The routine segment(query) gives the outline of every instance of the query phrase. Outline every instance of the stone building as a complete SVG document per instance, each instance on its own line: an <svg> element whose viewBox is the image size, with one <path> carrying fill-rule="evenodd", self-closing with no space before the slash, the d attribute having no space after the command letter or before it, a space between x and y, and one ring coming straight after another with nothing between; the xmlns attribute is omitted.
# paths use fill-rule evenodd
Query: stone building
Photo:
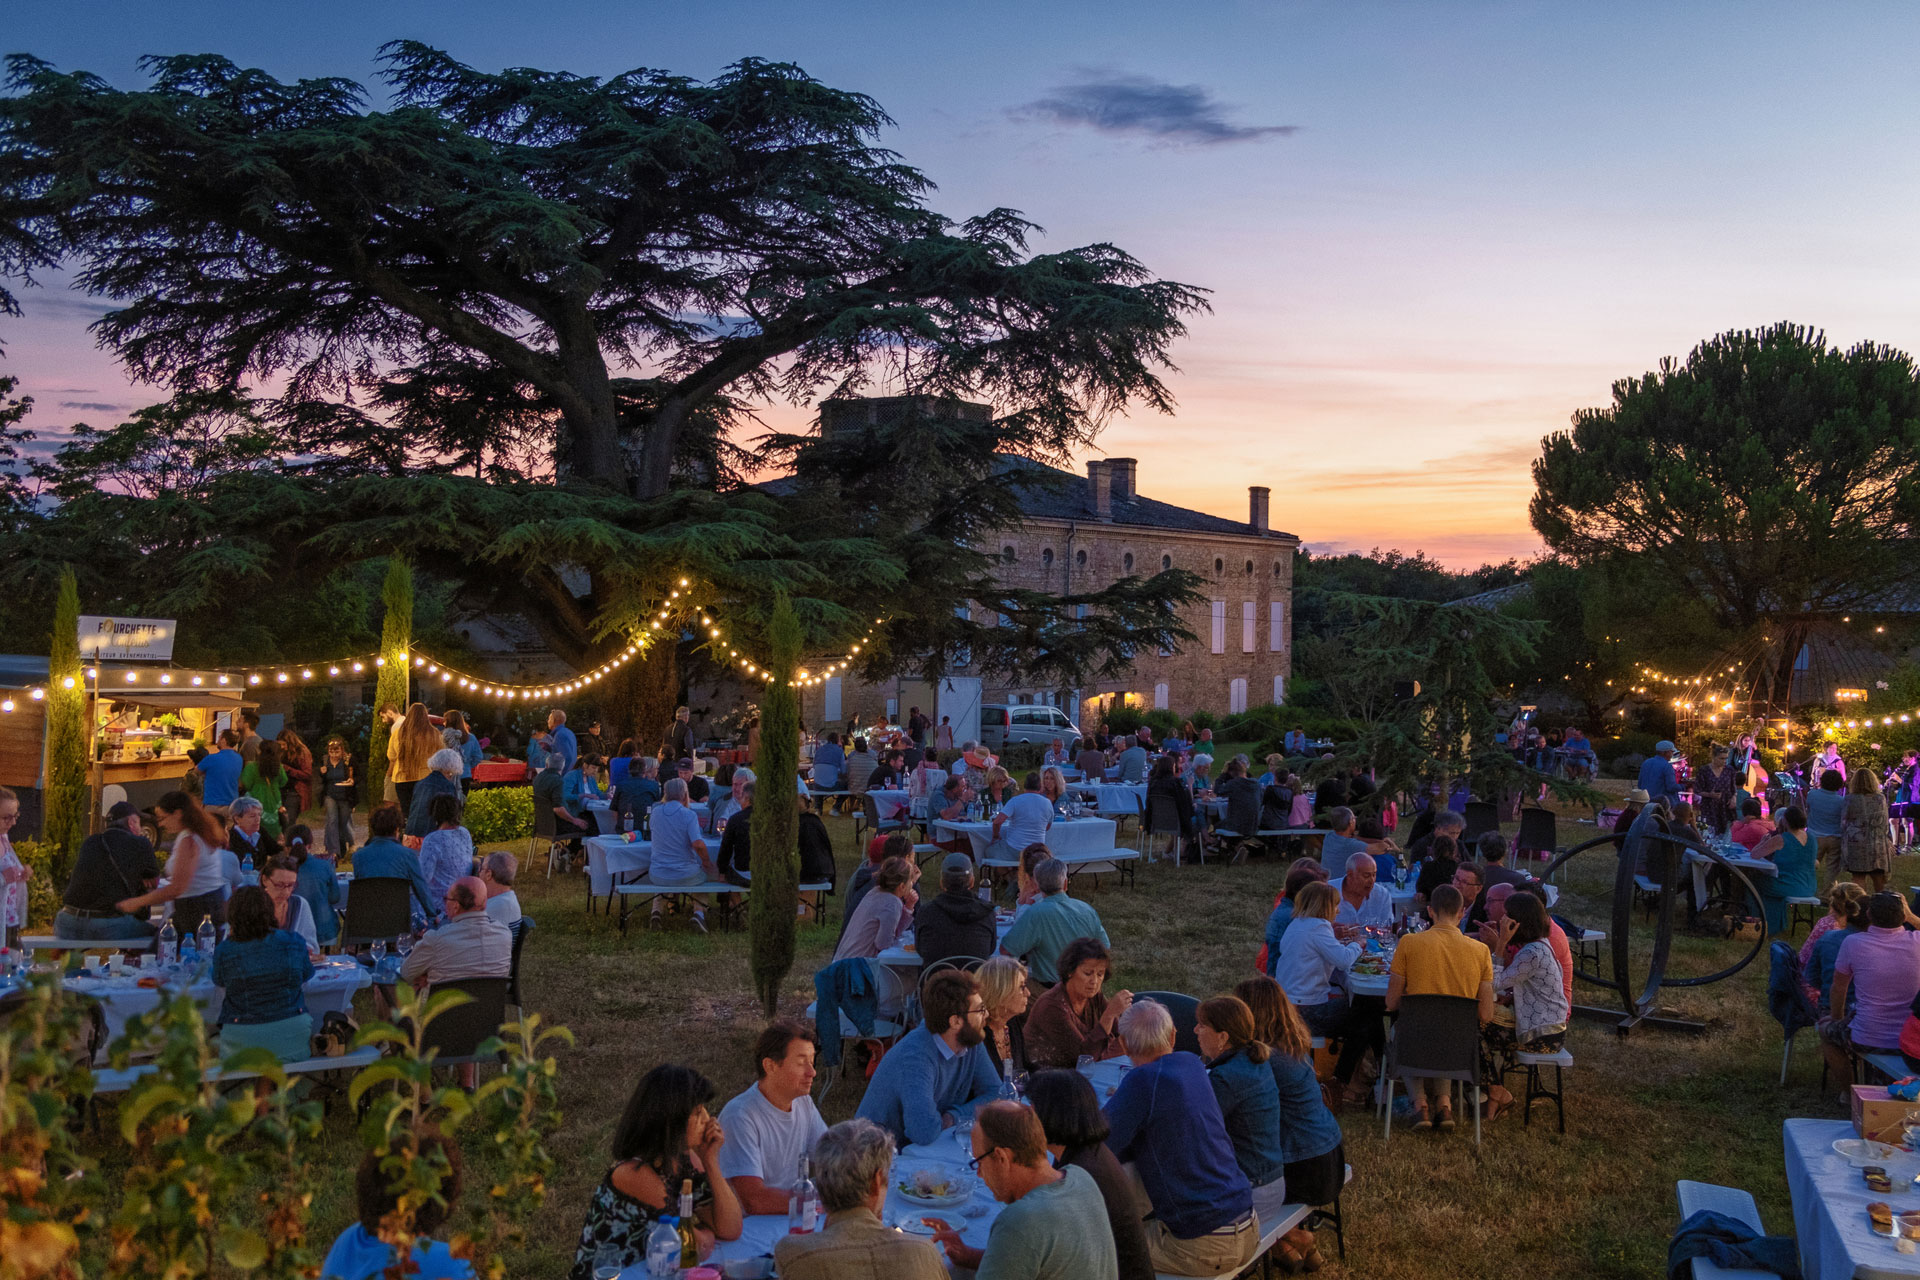
<svg viewBox="0 0 1920 1280"><path fill-rule="evenodd" d="M1136 459L1090 460L1084 480L1024 459L1001 457L998 468L1019 494L1024 524L999 534L1000 579L1009 586L1067 594L1094 590L1127 576L1148 576L1169 568L1187 569L1201 578L1204 601L1184 611L1185 626L1198 638L1177 651L1139 654L1127 675L1080 688L1048 688L997 677L983 681L961 666L939 691L913 678L868 685L849 678L804 691L801 714L809 726L831 726L857 714L866 723L883 712L898 721L915 705L930 713L952 702L1052 704L1089 729L1115 705L1224 713L1283 700L1290 669L1293 559L1301 540L1269 526L1269 488L1250 485L1246 519L1234 520L1164 503L1141 495ZM886 401L857 401L848 409L859 414L888 411ZM989 413L985 406L961 405L961 412ZM953 719L956 726L967 724L964 712Z"/></svg>

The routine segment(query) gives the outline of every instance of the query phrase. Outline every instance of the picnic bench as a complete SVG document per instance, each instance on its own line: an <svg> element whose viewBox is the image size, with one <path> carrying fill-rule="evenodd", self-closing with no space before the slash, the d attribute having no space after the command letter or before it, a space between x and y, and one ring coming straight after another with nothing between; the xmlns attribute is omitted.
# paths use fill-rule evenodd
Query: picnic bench
<svg viewBox="0 0 1920 1280"><path fill-rule="evenodd" d="M622 881L613 886L613 893L620 897L619 929L624 934L627 930L629 916L634 909L631 904L637 899L649 902L663 898L682 906L687 898L698 896L712 896L715 900L711 913L717 925L728 928L738 928L741 913L737 907L727 902L726 895L738 895L743 906L749 889L735 883L717 880L677 885L656 885L644 876L637 879ZM798 892L833 893L831 882L801 882Z"/></svg>
<svg viewBox="0 0 1920 1280"><path fill-rule="evenodd" d="M307 1075L339 1070L356 1070L377 1061L381 1055L378 1046L369 1046L340 1055L317 1057L282 1064L282 1069L289 1076ZM158 1066L153 1063L139 1063L124 1069L101 1068L93 1072L94 1096L124 1092L141 1079L157 1072ZM223 1083L258 1078L259 1072L210 1067L203 1074L203 1080L210 1083Z"/></svg>

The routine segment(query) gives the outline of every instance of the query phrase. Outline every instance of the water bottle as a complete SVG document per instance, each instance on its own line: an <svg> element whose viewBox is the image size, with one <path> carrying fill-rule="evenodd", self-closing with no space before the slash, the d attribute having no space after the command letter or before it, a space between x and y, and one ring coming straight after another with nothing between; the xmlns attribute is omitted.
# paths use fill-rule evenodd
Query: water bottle
<svg viewBox="0 0 1920 1280"><path fill-rule="evenodd" d="M204 917L195 932L198 954L203 960L212 956L215 948L215 927L210 917Z"/></svg>
<svg viewBox="0 0 1920 1280"><path fill-rule="evenodd" d="M809 1175L808 1158L804 1155L799 1158L798 1177L789 1194L789 1234L809 1234L817 1229L820 1205L817 1190Z"/></svg>
<svg viewBox="0 0 1920 1280"><path fill-rule="evenodd" d="M677 1228L677 1218L668 1214L656 1220L647 1237L646 1262L648 1276L656 1277L672 1277L678 1274L681 1254L681 1243Z"/></svg>
<svg viewBox="0 0 1920 1280"><path fill-rule="evenodd" d="M1010 1057L1001 1062L1002 1079L999 1096L1001 1101L1018 1102L1019 1096L1014 1080L1013 1064Z"/></svg>
<svg viewBox="0 0 1920 1280"><path fill-rule="evenodd" d="M242 886L253 886L259 883L252 854L248 853L243 857L240 869Z"/></svg>
<svg viewBox="0 0 1920 1280"><path fill-rule="evenodd" d="M160 960L163 965L170 966L177 964L179 957L178 933L170 916L159 933Z"/></svg>

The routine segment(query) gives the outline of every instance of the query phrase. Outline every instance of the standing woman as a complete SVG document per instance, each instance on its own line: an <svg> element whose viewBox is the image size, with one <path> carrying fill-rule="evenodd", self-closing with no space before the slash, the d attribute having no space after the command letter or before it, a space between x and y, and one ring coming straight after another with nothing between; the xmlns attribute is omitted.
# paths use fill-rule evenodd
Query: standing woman
<svg viewBox="0 0 1920 1280"><path fill-rule="evenodd" d="M1868 876L1872 882L1871 893L1883 892L1891 868L1893 848L1888 806L1874 768L1863 766L1853 771L1845 806L1841 837L1841 860L1843 868L1854 877Z"/></svg>
<svg viewBox="0 0 1920 1280"><path fill-rule="evenodd" d="M444 749L444 741L432 725L424 703L414 702L395 725L388 746L389 776L402 812L411 815L415 785L432 772L429 762L435 752Z"/></svg>
<svg viewBox="0 0 1920 1280"><path fill-rule="evenodd" d="M1713 746L1708 765L1700 771L1696 783L1699 813L1704 827L1712 836L1724 835L1729 829L1734 816L1733 805L1734 793L1744 782L1744 777L1731 766L1728 748L1721 746Z"/></svg>
<svg viewBox="0 0 1920 1280"><path fill-rule="evenodd" d="M324 847L329 858L339 858L349 855L354 847L353 812L357 799L357 787L353 763L343 739L336 735L330 738L326 745L326 759L317 771L322 790L325 810Z"/></svg>
<svg viewBox="0 0 1920 1280"><path fill-rule="evenodd" d="M239 781L240 794L258 800L262 807L261 829L277 843L286 817L282 799L290 777L281 760L279 743L275 740L261 743L256 759L244 765Z"/></svg>
<svg viewBox="0 0 1920 1280"><path fill-rule="evenodd" d="M442 739L446 747L460 753L463 765L460 783L463 794L470 790L473 767L482 760L481 746L477 736L471 732L464 714L457 710L448 710L443 717Z"/></svg>
<svg viewBox="0 0 1920 1280"><path fill-rule="evenodd" d="M24 929L27 923L28 899L27 882L32 873L19 858L11 846L9 834L19 814L19 802L15 792L0 786L0 945L12 945L18 931Z"/></svg>
<svg viewBox="0 0 1920 1280"><path fill-rule="evenodd" d="M126 915L163 902L173 902L172 920L183 942L205 918L218 924L226 922L225 901L227 884L219 851L226 841L218 820L184 791L165 793L154 805L155 819L162 833L175 837L166 865L166 882L150 892L117 902L116 907Z"/></svg>
<svg viewBox="0 0 1920 1280"><path fill-rule="evenodd" d="M290 822L295 822L314 805L314 757L308 746L293 728L287 727L276 737L280 747L281 763L297 794L299 806L290 816Z"/></svg>

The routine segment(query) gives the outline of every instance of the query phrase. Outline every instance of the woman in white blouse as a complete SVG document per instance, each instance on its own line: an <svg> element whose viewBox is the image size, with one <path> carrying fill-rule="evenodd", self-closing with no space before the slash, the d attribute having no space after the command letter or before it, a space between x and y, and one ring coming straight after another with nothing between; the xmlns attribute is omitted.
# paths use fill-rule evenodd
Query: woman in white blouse
<svg viewBox="0 0 1920 1280"><path fill-rule="evenodd" d="M1382 1036L1379 1010L1356 1010L1348 995L1347 972L1363 951L1360 943L1342 943L1335 937L1333 924L1340 893L1326 882L1314 882L1301 888L1295 901L1292 920L1282 937L1274 976L1315 1036L1342 1037L1343 1043L1335 1074L1341 1084L1351 1086L1353 1074L1368 1047Z"/></svg>
<svg viewBox="0 0 1920 1280"><path fill-rule="evenodd" d="M1550 946L1551 923L1545 905L1531 893L1515 893L1506 900L1505 918L1497 924L1502 941L1495 954L1511 956L1504 964L1496 964L1494 985L1499 1001L1493 1021L1485 1027L1484 1038L1489 1050L1555 1053L1563 1044L1571 1012L1561 967Z"/></svg>

